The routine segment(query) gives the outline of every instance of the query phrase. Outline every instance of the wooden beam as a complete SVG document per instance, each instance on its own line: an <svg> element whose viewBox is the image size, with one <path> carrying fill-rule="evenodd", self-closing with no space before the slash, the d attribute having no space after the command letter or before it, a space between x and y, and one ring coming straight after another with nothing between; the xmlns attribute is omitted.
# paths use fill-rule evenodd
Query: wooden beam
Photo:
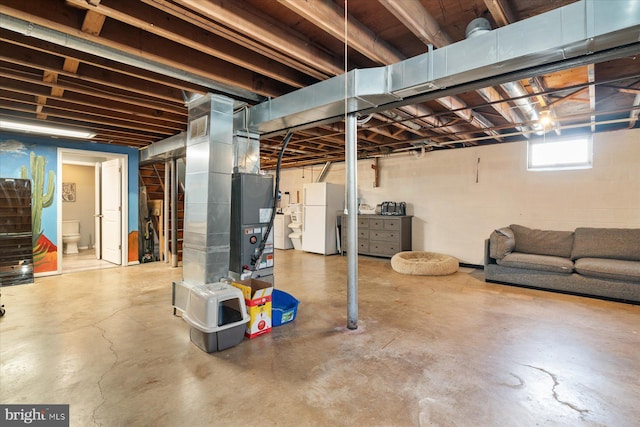
<svg viewBox="0 0 640 427"><path fill-rule="evenodd" d="M125 25L110 25L110 31L108 37L104 33L99 37L84 33L73 27L73 19L66 14L64 9L52 7L48 0L30 0L28 6L16 0L5 0L0 6L0 13L23 20L27 20L36 25L62 32L93 43L158 64L175 69L183 70L191 74L218 84L242 89L265 96L278 96L289 91L291 87L271 80L262 79L252 72L224 61L196 51L176 43ZM47 10L47 18L32 14L29 10Z"/></svg>
<svg viewBox="0 0 640 427"><path fill-rule="evenodd" d="M418 37L425 45L432 44L434 47L439 48L451 44L453 41L446 32L443 31L435 18L427 11L419 0L404 0L400 2L396 0L377 0L381 4Z"/></svg>
<svg viewBox="0 0 640 427"><path fill-rule="evenodd" d="M121 91L115 91L109 92L99 86L79 85L73 82L58 78L57 85L66 91L70 91L92 97L94 103L100 100L108 100L124 104L126 106L134 106L152 109L163 112L182 113L186 113L185 107L165 102L162 103L152 99L141 96L137 96ZM43 81L34 74L21 73L6 71L0 71L0 77L4 77L10 79L20 81L26 83L49 87L54 85Z"/></svg>
<svg viewBox="0 0 640 427"><path fill-rule="evenodd" d="M47 104L42 110L46 117L55 117L72 120L79 123L83 123L89 127L93 124L99 124L122 128L155 133L155 134L169 136L173 135L186 128L177 128L171 129L166 127L154 126L147 123L136 123L113 120L113 118L89 112L83 112L73 111L71 115L69 112ZM30 113L36 112L36 108L29 108L25 105L36 106L35 102L25 103L12 100L0 102L0 109Z"/></svg>
<svg viewBox="0 0 640 427"><path fill-rule="evenodd" d="M102 125L78 123L74 120L64 119L59 119L53 116L48 118L47 122L51 124L57 124L67 127L76 127L85 129L89 126L93 132L97 132L97 136L92 141L100 142L105 141L119 143L123 145L147 145L155 141L165 138L167 136L154 134L148 132L134 131L127 129L115 129ZM19 118L20 120L30 122L40 122L33 119L33 111L25 108L19 110L14 110L10 116L5 112L0 112L0 116L9 117L13 119Z"/></svg>
<svg viewBox="0 0 640 427"><path fill-rule="evenodd" d="M346 43L345 36L345 10L332 1L316 0L307 0L303 2L298 0L278 0L278 2L289 9L320 28L341 42ZM405 59L405 57L352 16L347 16L348 45L377 62L385 65L395 63Z"/></svg>
<svg viewBox="0 0 640 427"><path fill-rule="evenodd" d="M210 19L215 22L221 23L239 33L245 35L250 34L255 40L259 40L271 49L281 52L330 76L338 75L343 72L343 65L337 59L323 50L317 48L311 40L306 39L298 33L294 33L290 28L285 27L278 21L248 10L233 2L222 0L210 0L205 2L200 0L174 0L173 2L181 5ZM169 3L158 0L153 0L162 3Z"/></svg>
<svg viewBox="0 0 640 427"><path fill-rule="evenodd" d="M640 88L617 88L617 89L619 92L624 93L635 95L640 94Z"/></svg>
<svg viewBox="0 0 640 427"><path fill-rule="evenodd" d="M251 31L236 30L223 24L224 21L217 22L208 17L166 0L140 0L140 1L165 13L165 14L173 16L190 24L229 40L252 51L304 73L319 80L323 80L332 75L321 71L310 65L290 56L289 52L278 50L259 41L259 39L253 39ZM265 26L273 27L281 25L277 22L271 22L265 18ZM258 24L258 19L251 19L250 24ZM310 44L312 40L304 40Z"/></svg>
<svg viewBox="0 0 640 427"><path fill-rule="evenodd" d="M64 62L65 68L59 69L58 53L53 51L50 55L46 50L34 50L42 54L35 55L32 50L22 49L7 42L0 54L0 61L5 61L12 65L19 65L30 68L57 73L60 76L79 82L87 82L91 84L102 85L106 88L115 88L125 91L135 90L136 94L153 99L170 102L176 104L184 104L184 100L180 91L174 89L158 83L126 74L116 72L84 63L82 73L78 74L65 69L67 64L76 61L67 59ZM64 92L61 87L59 96ZM0 37L0 41L6 40Z"/></svg>
<svg viewBox="0 0 640 427"><path fill-rule="evenodd" d="M371 167L374 171L374 178L373 187L376 188L379 186L379 164L378 162L379 158L375 156L374 161L374 162L371 166Z"/></svg>
<svg viewBox="0 0 640 427"><path fill-rule="evenodd" d="M516 21L515 15L512 11L510 6L507 0L484 0L485 5L493 17L495 22L500 26L505 26Z"/></svg>
<svg viewBox="0 0 640 427"><path fill-rule="evenodd" d="M206 89L200 86L174 78L113 61L40 40L14 33L0 28L0 42L5 42L12 45L23 47L15 57L21 57L26 60L31 60L35 63L41 63L40 59L46 56L43 62L53 63L52 56L65 58L65 65L74 61L83 63L83 73L74 77L81 79L88 74L97 77L117 74L122 78L136 78L136 83L124 83L131 87L140 88L146 88L153 84L153 92L160 98L184 101L180 91L186 91L204 94ZM25 54L33 52L45 53L47 55L31 55L27 58ZM50 65L54 69L59 69L59 65ZM91 71L87 71L87 65L92 66ZM2 53L7 52L4 48Z"/></svg>
<svg viewBox="0 0 640 427"><path fill-rule="evenodd" d="M102 29L106 16L98 11L91 10L87 10L84 20L81 27L81 31L91 35L98 36Z"/></svg>
<svg viewBox="0 0 640 427"><path fill-rule="evenodd" d="M102 15L91 11L87 11L81 28L83 32L98 36L104 22L105 17ZM44 81L55 84L51 87L51 95L57 97L63 97L64 91L62 88L55 86L57 82L57 73L53 71L45 71L44 76ZM67 58L62 66L64 70L70 73L76 73L79 65L78 61L71 60ZM42 119L46 119L46 115L41 114L42 109L48 99L40 97L38 101L38 118ZM97 2L101 0L93 0Z"/></svg>
<svg viewBox="0 0 640 427"><path fill-rule="evenodd" d="M93 8L83 0L67 0L68 3L78 7L86 7L90 12L108 17L112 19L191 48L197 51L242 67L286 84L296 88L304 87L317 81L308 77L294 69L268 59L261 55L239 46L231 41L203 31L179 19L169 19L156 9L147 6L138 2L123 2L118 9L111 8L101 4Z"/></svg>
<svg viewBox="0 0 640 427"><path fill-rule="evenodd" d="M42 113L44 105L46 105L47 101L47 96L36 96L37 106L36 111L38 119L46 120L46 115ZM43 81L52 85L52 93L53 89L57 83L57 73L48 71L43 72Z"/></svg>
<svg viewBox="0 0 640 427"><path fill-rule="evenodd" d="M160 118L152 113L153 111L146 109L139 109L137 110L124 108L120 105L105 101L98 103L95 102L95 98L88 96L77 95L69 92L65 97L51 97L50 102L68 109L82 111L89 109L99 109L103 111L103 115L111 115L115 121L121 118L130 119L134 118L143 121L152 123L156 122L173 125L175 127L186 127L186 119L179 119L169 115ZM25 85L6 87L0 85L0 99L12 99L24 102L31 102L32 97L43 96L44 87L37 87L33 85Z"/></svg>

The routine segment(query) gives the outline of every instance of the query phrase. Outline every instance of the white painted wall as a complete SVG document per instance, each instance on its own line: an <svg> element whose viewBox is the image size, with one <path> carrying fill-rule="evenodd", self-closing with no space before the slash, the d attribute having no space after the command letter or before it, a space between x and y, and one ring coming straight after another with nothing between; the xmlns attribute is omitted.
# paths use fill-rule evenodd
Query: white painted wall
<svg viewBox="0 0 640 427"><path fill-rule="evenodd" d="M516 223L534 228L570 230L580 226L632 228L640 228L640 128L594 135L594 164L592 169L586 170L542 172L527 172L526 167L526 142L513 143L431 152L418 159L410 155L379 159L379 188L373 188L373 159L358 162L358 195L364 203L374 205L387 200L407 202L408 214L413 215L413 249L440 252L456 256L462 263L483 264L483 243L493 229ZM291 200L295 203L297 191L302 198L302 183L314 182L323 166L304 167L304 179L302 169L285 169L281 176L280 190L291 192ZM345 184L345 164L339 163L333 165L325 181ZM476 166L479 178L476 183Z"/></svg>

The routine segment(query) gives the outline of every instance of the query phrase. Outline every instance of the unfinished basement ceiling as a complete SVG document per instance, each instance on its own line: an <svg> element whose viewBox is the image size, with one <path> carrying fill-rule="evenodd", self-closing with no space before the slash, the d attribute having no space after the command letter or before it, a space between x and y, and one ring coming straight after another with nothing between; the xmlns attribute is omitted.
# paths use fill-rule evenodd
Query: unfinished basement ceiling
<svg viewBox="0 0 640 427"><path fill-rule="evenodd" d="M348 0L172 0L0 0L0 118L61 124L96 131L94 141L140 148L186 130L185 94L223 91L249 107L267 98L275 98L350 70L391 64L427 52L429 43L436 49L463 40L468 23L481 16L495 29L575 2L570 0ZM361 117L358 133L358 155L363 158L416 149L446 149L519 140L534 134L540 116L549 115L554 119L550 135L637 127L640 98L640 46L633 46L617 59L603 62L594 56L592 64L582 61L569 68L553 69L506 84L468 90ZM296 131L283 160L284 168L344 160L344 122L337 122ZM267 135L261 142L262 168L274 168L283 135ZM348 34L347 67L345 63L345 6L347 10ZM34 37L35 31L50 32L49 38Z"/></svg>

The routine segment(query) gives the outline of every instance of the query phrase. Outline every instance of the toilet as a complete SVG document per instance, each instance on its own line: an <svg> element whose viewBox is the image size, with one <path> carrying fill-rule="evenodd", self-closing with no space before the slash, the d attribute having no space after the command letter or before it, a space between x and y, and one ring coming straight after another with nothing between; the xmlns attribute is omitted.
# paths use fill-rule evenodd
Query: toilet
<svg viewBox="0 0 640 427"><path fill-rule="evenodd" d="M67 221L62 221L62 238L64 249L64 254L78 254L78 247L77 245L80 240L80 220L69 220Z"/></svg>

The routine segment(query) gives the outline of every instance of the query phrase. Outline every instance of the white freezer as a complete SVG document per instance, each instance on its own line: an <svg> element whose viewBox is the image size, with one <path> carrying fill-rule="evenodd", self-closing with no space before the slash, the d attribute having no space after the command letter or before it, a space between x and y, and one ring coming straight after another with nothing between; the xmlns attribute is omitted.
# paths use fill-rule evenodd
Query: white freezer
<svg viewBox="0 0 640 427"><path fill-rule="evenodd" d="M304 251L327 255L336 254L337 250L336 239L337 239L336 226L337 211L344 209L344 186L330 183L311 183L303 186L304 196L303 214L304 220L303 224L302 247Z"/></svg>

